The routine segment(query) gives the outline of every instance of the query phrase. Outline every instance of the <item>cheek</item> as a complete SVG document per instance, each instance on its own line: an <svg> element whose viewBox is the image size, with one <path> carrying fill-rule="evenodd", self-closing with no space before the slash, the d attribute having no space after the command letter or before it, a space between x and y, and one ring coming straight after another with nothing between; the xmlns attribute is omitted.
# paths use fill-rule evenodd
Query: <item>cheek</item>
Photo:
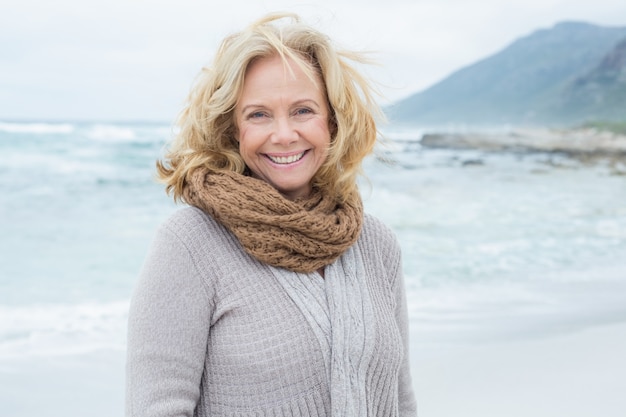
<svg viewBox="0 0 626 417"><path fill-rule="evenodd" d="M244 145L245 146L249 140L250 134L249 129L248 129L244 127L241 129L237 129L235 135L235 139L238 144L240 151Z"/></svg>
<svg viewBox="0 0 626 417"><path fill-rule="evenodd" d="M319 143L328 146L330 143L332 135L332 131L330 127L328 122L324 120L318 120L315 127L316 132L316 136Z"/></svg>
<svg viewBox="0 0 626 417"><path fill-rule="evenodd" d="M239 132L236 138L238 143L237 144L239 153L243 159L248 166L254 159L257 152L261 146L263 142L259 139L259 135L254 128L249 128L243 127Z"/></svg>
<svg viewBox="0 0 626 417"><path fill-rule="evenodd" d="M233 136L235 141L239 143L246 134L247 129L245 121L243 117L233 116L232 121Z"/></svg>

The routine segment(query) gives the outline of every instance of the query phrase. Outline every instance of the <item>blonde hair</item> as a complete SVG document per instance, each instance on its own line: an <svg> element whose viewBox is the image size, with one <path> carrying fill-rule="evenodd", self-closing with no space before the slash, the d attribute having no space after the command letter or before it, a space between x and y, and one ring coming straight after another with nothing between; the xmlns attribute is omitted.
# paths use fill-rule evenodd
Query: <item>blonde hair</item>
<svg viewBox="0 0 626 417"><path fill-rule="evenodd" d="M247 168L237 146L234 110L242 90L246 72L251 63L257 59L277 55L285 60L292 59L311 76L318 73L325 88L330 110L329 123L332 137L327 159L314 176L312 185L335 197L338 202L344 202L358 193L357 176L362 173L361 164L363 159L372 152L378 135L375 118L383 115L373 99L371 85L348 61L366 63L365 59L357 53L336 50L327 36L301 22L296 14L281 13L269 15L255 22L244 30L224 39L210 67L203 69L189 95L186 104L177 121L179 130L163 161L157 161L157 174L175 200L184 200L183 191L192 172L199 167L206 167L215 171L226 170L244 173ZM279 26L276 20L291 18L290 24Z"/></svg>

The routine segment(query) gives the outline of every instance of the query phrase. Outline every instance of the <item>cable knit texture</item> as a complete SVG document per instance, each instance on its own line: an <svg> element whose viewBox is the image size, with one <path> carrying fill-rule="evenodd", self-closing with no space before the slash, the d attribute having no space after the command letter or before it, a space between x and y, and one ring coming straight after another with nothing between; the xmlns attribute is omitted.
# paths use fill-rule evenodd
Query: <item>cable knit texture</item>
<svg viewBox="0 0 626 417"><path fill-rule="evenodd" d="M230 171L218 172L203 168L194 171L184 192L185 201L205 211L231 231L239 240L248 253L265 263L299 272L312 272L333 262L356 241L360 232L363 214L360 196L356 194L344 204L339 205L324 193L315 190L309 198L293 201L287 200L273 187L264 181Z"/></svg>
<svg viewBox="0 0 626 417"><path fill-rule="evenodd" d="M160 228L147 258L134 294L129 315L127 375L127 416L140 417L223 416L252 417L307 416L384 417L416 415L410 376L406 302L398 244L391 232L372 216L364 215L362 231L354 244L325 269L325 278L317 273L298 273L263 263L246 253L237 238L209 215L195 207L179 211Z"/></svg>

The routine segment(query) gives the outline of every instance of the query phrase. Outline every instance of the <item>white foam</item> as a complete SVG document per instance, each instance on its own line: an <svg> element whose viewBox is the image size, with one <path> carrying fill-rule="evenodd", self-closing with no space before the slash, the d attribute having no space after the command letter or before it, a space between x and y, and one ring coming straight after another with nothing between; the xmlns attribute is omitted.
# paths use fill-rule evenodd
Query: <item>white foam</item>
<svg viewBox="0 0 626 417"><path fill-rule="evenodd" d="M0 358L32 356L71 355L104 349L115 350L123 350L125 345L125 331L129 301L120 301L108 303L85 303L73 305L64 305L63 304L27 306L0 306Z"/></svg>
<svg viewBox="0 0 626 417"><path fill-rule="evenodd" d="M71 133L75 130L75 126L68 123L24 123L4 122L0 122L0 132L15 133L53 134L66 134Z"/></svg>
<svg viewBox="0 0 626 417"><path fill-rule="evenodd" d="M86 134L88 138L96 140L119 141L127 141L136 139L137 136L134 128L112 125L97 124L90 127Z"/></svg>
<svg viewBox="0 0 626 417"><path fill-rule="evenodd" d="M578 331L591 326L603 325L626 320L626 306L625 302L626 283L611 279L576 281L576 276L561 283L542 278L527 282L490 282L470 284L444 285L440 287L421 287L410 284L416 280L409 277L407 292L410 319L418 336L420 344L465 343L499 340L517 340ZM568 271L561 271L560 275L567 275Z"/></svg>
<svg viewBox="0 0 626 417"><path fill-rule="evenodd" d="M44 172L48 175L55 175L86 174L85 179L92 178L97 175L109 175L115 171L115 167L105 162L94 157L90 159L81 160L63 155L57 155L43 152L35 153L30 153L25 152L16 154L2 162L4 166L18 172L29 170L29 174L34 177L33 173L38 172ZM24 191L28 192L37 185L34 183ZM77 152L83 152L82 150Z"/></svg>
<svg viewBox="0 0 626 417"><path fill-rule="evenodd" d="M383 141L384 142L387 140L403 142L408 141L420 141L424 133L424 130L420 128L409 128L401 129L388 128L382 129Z"/></svg>

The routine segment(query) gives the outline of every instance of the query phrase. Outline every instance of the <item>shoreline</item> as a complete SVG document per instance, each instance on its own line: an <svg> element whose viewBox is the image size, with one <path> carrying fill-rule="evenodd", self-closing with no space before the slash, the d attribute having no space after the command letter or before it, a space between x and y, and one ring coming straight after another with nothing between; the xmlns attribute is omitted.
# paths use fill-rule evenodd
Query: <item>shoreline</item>
<svg viewBox="0 0 626 417"><path fill-rule="evenodd" d="M556 416L583 417L598 415L605 417L621 417L620 411L626 409L626 398L622 394L626 387L626 322L594 325L575 331L517 338L490 338L474 341L470 338L441 338L434 343L419 321L410 321L410 350L413 384L418 404L418 415L425 417L478 417L503 415L509 417L552 417ZM39 355L0 359L0 384L3 388L0 401L12 416L21 417L43 414L58 417L86 412L96 417L122 416L124 403L124 378L125 350L100 350L76 355ZM42 401L29 401L34 392ZM443 330L455 334L455 327ZM109 401L100 401L104 392ZM92 410L95 403L99 410Z"/></svg>
<svg viewBox="0 0 626 417"><path fill-rule="evenodd" d="M479 150L489 152L544 153L563 155L580 161L584 163L593 163L604 160L614 164L626 163L626 135L622 135L592 128L560 129L542 128L512 128L511 130L499 132L482 132L478 130L474 131L446 133L442 132L428 132L424 134L419 142L424 148L439 148L463 150Z"/></svg>
<svg viewBox="0 0 626 417"><path fill-rule="evenodd" d="M473 417L496 416L519 417L551 417L563 415L570 417L587 417L595 414L604 417L621 417L622 410L626 409L626 398L622 394L626 388L626 322L589 327L575 332L511 340L487 340L479 342L429 343L419 329L420 322L412 322L410 351L413 383L418 405L418 415L425 417ZM0 400L8 413L16 417L26 417L42 414L57 417L85 413L98 417L122 416L124 404L124 377L125 351L104 350L79 355L35 356L0 361L0 384L3 388ZM34 392L42 401L31 402ZM101 401L104 393L108 401Z"/></svg>

